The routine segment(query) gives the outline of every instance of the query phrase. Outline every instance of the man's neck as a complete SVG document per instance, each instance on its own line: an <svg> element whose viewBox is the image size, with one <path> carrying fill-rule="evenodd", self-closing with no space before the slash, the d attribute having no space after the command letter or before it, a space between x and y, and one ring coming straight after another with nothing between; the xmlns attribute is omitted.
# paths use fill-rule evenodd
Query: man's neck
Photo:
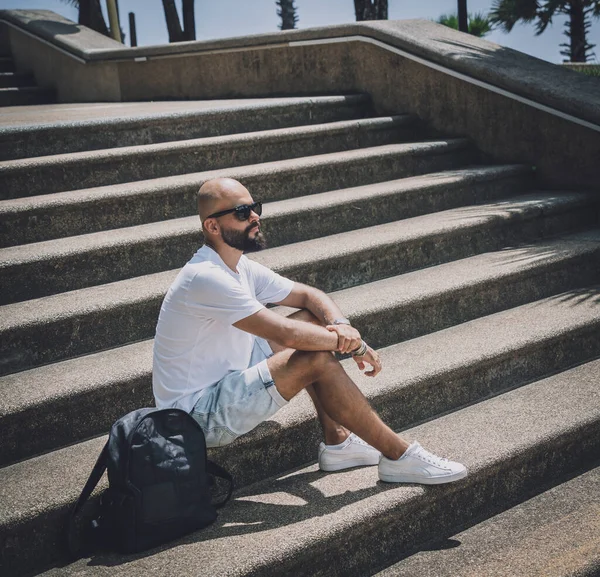
<svg viewBox="0 0 600 577"><path fill-rule="evenodd" d="M237 266L241 257L243 252L228 245L224 243L222 245L218 246L208 241L205 241L205 244L213 250L220 256L223 261L234 273L238 274Z"/></svg>

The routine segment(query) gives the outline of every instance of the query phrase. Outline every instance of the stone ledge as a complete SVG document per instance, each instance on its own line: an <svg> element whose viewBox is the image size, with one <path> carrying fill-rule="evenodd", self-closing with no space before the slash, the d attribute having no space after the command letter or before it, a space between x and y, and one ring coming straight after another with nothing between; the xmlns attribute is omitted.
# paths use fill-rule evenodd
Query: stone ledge
<svg viewBox="0 0 600 577"><path fill-rule="evenodd" d="M0 19L33 33L87 62L100 62L180 56L218 51L243 51L263 47L292 47L290 43L344 38L348 41L356 41L362 37L375 40L465 75L600 126L600 97L599 82L596 78L572 74L569 70L502 46L465 34L426 20L381 21L350 24L204 41L185 42L163 45L130 48L48 11L22 10L0 10Z"/></svg>
<svg viewBox="0 0 600 577"><path fill-rule="evenodd" d="M118 50L123 48L122 44L97 32L48 10L0 10L0 19L5 21L66 51L85 60L90 60L85 55L98 49Z"/></svg>

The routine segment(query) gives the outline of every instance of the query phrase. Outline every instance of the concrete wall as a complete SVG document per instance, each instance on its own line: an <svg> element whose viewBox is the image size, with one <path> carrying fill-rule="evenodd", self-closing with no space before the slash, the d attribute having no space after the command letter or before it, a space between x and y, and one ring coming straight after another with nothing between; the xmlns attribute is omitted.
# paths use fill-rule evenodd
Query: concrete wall
<svg viewBox="0 0 600 577"><path fill-rule="evenodd" d="M492 161L535 164L542 186L598 189L600 177L600 81L426 21L379 22L296 31L209 42L191 42L162 46L128 48L68 21L61 22L61 30L75 26L77 30L74 34L57 34L48 12L10 11L0 15L12 23L11 44L19 67L31 67L42 85L55 85L61 101L191 99L364 92L371 94L377 111L384 113L414 112L442 134L468 136ZM25 29L40 36L37 41L25 36ZM82 60L71 59L64 51Z"/></svg>
<svg viewBox="0 0 600 577"><path fill-rule="evenodd" d="M357 59L358 88L370 93L379 112L407 111L415 114L441 133L470 137L481 151L494 161L527 164L535 165L542 185L557 188L564 186L600 189L600 131L580 125L512 98L449 75L374 46L363 46Z"/></svg>
<svg viewBox="0 0 600 577"><path fill-rule="evenodd" d="M56 91L58 102L67 102L121 101L121 97L117 64L97 62L85 63L60 50L53 49L44 41L27 35L15 28L9 28L10 47L18 72L30 72L35 76L37 84L41 87L52 88Z"/></svg>

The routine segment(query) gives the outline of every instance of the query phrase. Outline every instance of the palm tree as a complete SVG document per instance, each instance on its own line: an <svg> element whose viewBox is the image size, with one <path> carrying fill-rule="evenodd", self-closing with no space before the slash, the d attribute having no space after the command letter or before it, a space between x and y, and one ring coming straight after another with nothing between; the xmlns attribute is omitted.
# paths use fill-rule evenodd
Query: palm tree
<svg viewBox="0 0 600 577"><path fill-rule="evenodd" d="M506 32L510 32L517 22L535 22L536 35L543 33L556 14L564 14L568 16L564 33L570 41L559 46L566 48L559 52L573 62L585 62L592 57L592 49L596 46L587 42L587 33L591 26L591 19L600 17L600 0L495 0L490 15L490 19L493 24L499 24Z"/></svg>
<svg viewBox="0 0 600 577"><path fill-rule="evenodd" d="M458 0L457 5L457 16L458 14L457 23L457 29L462 32L469 32L468 19L467 0Z"/></svg>
<svg viewBox="0 0 600 577"><path fill-rule="evenodd" d="M468 33L477 37L483 37L490 33L493 29L493 26L489 18L484 13L468 14ZM456 14L444 14L437 19L437 22L441 24L457 30L459 29L459 22Z"/></svg>
<svg viewBox="0 0 600 577"><path fill-rule="evenodd" d="M296 13L296 7L293 0L276 0L277 10L277 16L281 18L281 23L279 26L279 30L295 29L298 21L298 17Z"/></svg>
<svg viewBox="0 0 600 577"><path fill-rule="evenodd" d="M388 0L354 0L356 21L373 20L379 20L388 19Z"/></svg>
<svg viewBox="0 0 600 577"><path fill-rule="evenodd" d="M189 40L196 40L195 21L195 13L194 0L182 0L183 27L182 27L174 0L162 0L169 37L169 42L177 42Z"/></svg>

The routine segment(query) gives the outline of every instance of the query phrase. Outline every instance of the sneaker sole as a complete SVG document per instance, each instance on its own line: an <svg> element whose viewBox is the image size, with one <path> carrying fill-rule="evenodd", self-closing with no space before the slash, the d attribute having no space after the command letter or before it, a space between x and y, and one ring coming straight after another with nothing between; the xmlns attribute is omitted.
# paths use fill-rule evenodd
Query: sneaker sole
<svg viewBox="0 0 600 577"><path fill-rule="evenodd" d="M425 478L417 476L386 474L379 473L379 478L382 482L393 483L407 483L431 485L444 484L457 481L466 477L468 473L467 469L450 475L437 477Z"/></svg>
<svg viewBox="0 0 600 577"><path fill-rule="evenodd" d="M378 465L379 461L379 454L376 458L369 460L357 458L350 458L338 461L334 463L325 464L319 463L319 467L321 471L330 472L346 469L363 466L373 466Z"/></svg>

